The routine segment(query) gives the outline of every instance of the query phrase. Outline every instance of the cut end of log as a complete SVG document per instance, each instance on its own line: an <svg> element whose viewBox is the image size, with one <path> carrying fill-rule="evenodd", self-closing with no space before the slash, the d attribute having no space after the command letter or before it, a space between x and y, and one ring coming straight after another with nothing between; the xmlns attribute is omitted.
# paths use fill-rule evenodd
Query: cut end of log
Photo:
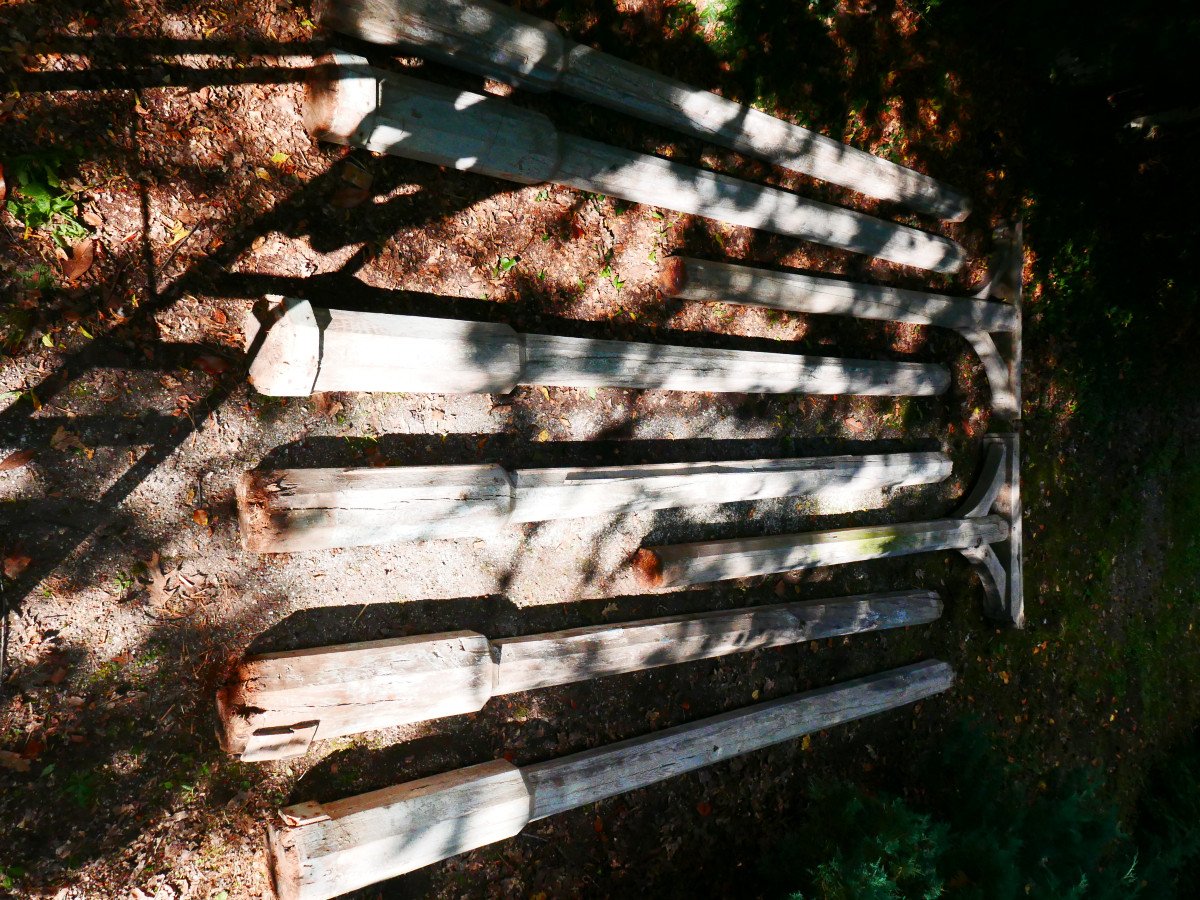
<svg viewBox="0 0 1200 900"><path fill-rule="evenodd" d="M282 474L278 472L253 470L244 473L237 483L235 491L238 510L239 529L243 550L260 553L277 552L281 532L269 511L271 487L277 484Z"/></svg>
<svg viewBox="0 0 1200 900"><path fill-rule="evenodd" d="M658 285L663 294L672 297L678 296L685 289L687 282L687 271L686 264L681 257L671 257L664 261L658 277Z"/></svg>
<svg viewBox="0 0 1200 900"><path fill-rule="evenodd" d="M267 826L267 861L270 878L275 895L280 900L299 900L302 896L302 878L300 856L295 844L294 829L281 824L272 823Z"/></svg>
<svg viewBox="0 0 1200 900"><path fill-rule="evenodd" d="M634 555L631 562L631 566L641 584L647 587L660 587L663 582L662 561L654 551L642 547Z"/></svg>
<svg viewBox="0 0 1200 900"><path fill-rule="evenodd" d="M365 119L373 115L377 107L377 83L366 58L339 51L334 51L319 58L316 65L310 72L305 84L304 125L309 133L319 139L342 144L348 144Z"/></svg>

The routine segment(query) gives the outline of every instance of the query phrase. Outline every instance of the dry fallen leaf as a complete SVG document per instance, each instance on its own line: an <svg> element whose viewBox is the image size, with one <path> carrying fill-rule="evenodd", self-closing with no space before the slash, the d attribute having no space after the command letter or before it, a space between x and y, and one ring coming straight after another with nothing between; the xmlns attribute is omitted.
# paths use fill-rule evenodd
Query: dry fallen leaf
<svg viewBox="0 0 1200 900"><path fill-rule="evenodd" d="M359 206L369 198L370 194L369 190L349 185L345 185L338 188L334 193L330 201L331 206L338 209L349 209Z"/></svg>
<svg viewBox="0 0 1200 900"><path fill-rule="evenodd" d="M206 509L197 509L193 511L192 519L195 523L203 527L207 527L209 523L209 515Z"/></svg>
<svg viewBox="0 0 1200 900"><path fill-rule="evenodd" d="M550 438L550 434L548 430L543 429L540 433L537 438L538 442L547 442Z"/></svg>
<svg viewBox="0 0 1200 900"><path fill-rule="evenodd" d="M35 454L33 450L19 450L11 453L0 462L0 472L19 469L25 466L34 458Z"/></svg>
<svg viewBox="0 0 1200 900"><path fill-rule="evenodd" d="M222 309L213 309L212 318L215 323L223 325L227 323L227 315Z"/></svg>
<svg viewBox="0 0 1200 900"><path fill-rule="evenodd" d="M62 270L65 277L71 281L77 280L91 268L95 257L95 249L94 242L88 238L72 246L70 257L62 263Z"/></svg>
<svg viewBox="0 0 1200 900"><path fill-rule="evenodd" d="M59 426L56 430L50 441L51 447L56 450L81 449L85 449L78 436L66 430L65 426Z"/></svg>
<svg viewBox="0 0 1200 900"><path fill-rule="evenodd" d="M68 673L66 668L60 666L52 673L49 679L49 682L54 685L60 684L66 677Z"/></svg>
<svg viewBox="0 0 1200 900"><path fill-rule="evenodd" d="M4 574L10 579L15 580L21 576L31 562L31 557L19 551L14 551L4 558L3 565Z"/></svg>
<svg viewBox="0 0 1200 900"><path fill-rule="evenodd" d="M215 376L222 374L230 369L230 362L224 358L211 354L202 354L196 360L196 364L201 370L210 375Z"/></svg>
<svg viewBox="0 0 1200 900"><path fill-rule="evenodd" d="M0 767L18 772L29 772L31 767L31 762L18 754L10 751L0 751Z"/></svg>
<svg viewBox="0 0 1200 900"><path fill-rule="evenodd" d="M82 220L91 227L98 229L103 227L104 221L98 214L91 210L85 210L81 215Z"/></svg>

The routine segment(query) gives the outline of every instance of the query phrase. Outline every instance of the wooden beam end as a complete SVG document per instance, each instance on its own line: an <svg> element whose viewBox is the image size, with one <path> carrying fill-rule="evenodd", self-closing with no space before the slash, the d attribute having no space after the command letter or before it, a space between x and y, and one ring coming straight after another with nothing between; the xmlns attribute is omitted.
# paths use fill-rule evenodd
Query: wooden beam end
<svg viewBox="0 0 1200 900"><path fill-rule="evenodd" d="M663 572L661 559L655 551L645 548L640 548L632 557L631 566L639 582L647 588L656 588L663 585Z"/></svg>
<svg viewBox="0 0 1200 900"><path fill-rule="evenodd" d="M657 279L658 285L663 294L669 297L678 297L684 290L687 283L687 267L685 261L680 257L670 257L663 262Z"/></svg>

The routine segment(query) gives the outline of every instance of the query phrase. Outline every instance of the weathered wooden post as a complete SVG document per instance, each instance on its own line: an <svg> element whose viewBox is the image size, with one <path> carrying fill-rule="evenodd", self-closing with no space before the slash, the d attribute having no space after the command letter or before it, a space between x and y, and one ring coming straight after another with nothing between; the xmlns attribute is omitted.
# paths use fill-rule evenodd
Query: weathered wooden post
<svg viewBox="0 0 1200 900"><path fill-rule="evenodd" d="M707 91L700 90L651 70L570 41L553 24L492 0L328 0L321 16L322 23L337 31L377 44L400 44L414 53L536 91L557 90L617 111L651 121L879 199L890 200L945 219L961 222L969 213L969 203L961 194L932 178Z"/></svg>
<svg viewBox="0 0 1200 900"><path fill-rule="evenodd" d="M528 823L633 790L731 758L931 697L952 687L955 673L944 661L928 661L763 703L630 740L520 768L502 759L328 803L306 802L281 810L281 822L269 826L268 843L275 889L282 900L323 900L519 834Z"/></svg>
<svg viewBox="0 0 1200 900"><path fill-rule="evenodd" d="M772 188L558 132L547 117L492 97L460 91L368 66L366 59L338 52L324 59L308 83L305 119L309 131L318 138L528 184L548 181L574 188L774 232L925 269L954 273L964 262L964 249L949 239Z"/></svg>
<svg viewBox="0 0 1200 900"><path fill-rule="evenodd" d="M950 384L949 371L937 364L839 359L784 353L718 349L518 333L506 325L412 316L315 309L306 300L285 299L282 316L270 325L250 366L249 379L258 392L274 396L303 396L324 391L458 392L505 393L522 384L585 388L608 387L694 391L928 396L943 393Z"/></svg>
<svg viewBox="0 0 1200 900"><path fill-rule="evenodd" d="M286 758L306 753L312 742L480 710L492 696L522 692L758 649L934 622L941 615L942 601L934 592L915 590L717 611L589 627L490 641L481 634L465 631L409 637L261 655L246 659L217 694L217 707L222 726L222 748L246 761Z"/></svg>
<svg viewBox="0 0 1200 900"><path fill-rule="evenodd" d="M982 364L991 390L994 413L1007 420L1020 419L1022 225L1018 222L1014 228L999 229L987 283L974 297L954 297L929 292L847 282L815 275L782 272L676 256L665 261L659 279L660 288L667 296L695 300L714 300L790 311L939 326L956 330L971 344Z"/></svg>
<svg viewBox="0 0 1200 900"><path fill-rule="evenodd" d="M646 586L676 587L941 550L960 550L980 574L987 598L986 612L993 618L1021 627L1024 623L1021 510L1019 479L1019 440L1017 434L985 436L986 450L982 475L953 518L893 525L844 528L804 533L673 545L640 549L631 563Z"/></svg>
<svg viewBox="0 0 1200 900"><path fill-rule="evenodd" d="M265 553L291 552L439 538L488 537L507 525L547 520L804 495L822 498L871 489L888 489L943 480L950 473L950 458L935 452L604 467L528 469L509 472L497 465L476 465L253 471L244 474L236 490L244 549Z"/></svg>

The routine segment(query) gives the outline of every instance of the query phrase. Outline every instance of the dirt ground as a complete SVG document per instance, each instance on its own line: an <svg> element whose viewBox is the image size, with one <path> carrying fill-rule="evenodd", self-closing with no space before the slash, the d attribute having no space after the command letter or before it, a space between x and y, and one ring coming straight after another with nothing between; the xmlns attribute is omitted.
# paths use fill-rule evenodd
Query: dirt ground
<svg viewBox="0 0 1200 900"><path fill-rule="evenodd" d="M1057 475L1037 476L1030 493L1030 631L1003 635L981 617L981 590L963 561L944 554L669 594L641 595L622 568L638 545L944 515L973 481L990 415L980 365L952 333L663 298L654 283L663 260L678 252L965 293L979 286L994 226L1022 212L1022 188L1006 167L1001 102L945 67L914 6L843 4L807 24L826 31L818 52L777 93L781 111L963 187L976 210L962 226L932 222L563 97L512 95L572 132L795 190L942 233L966 245L972 263L949 279L778 237L550 186L527 187L313 142L301 125L304 71L329 44L304 3L0 2L4 37L0 157L59 147L95 258L76 278L49 236L2 212L4 344L0 380L0 458L33 451L0 477L9 638L0 724L0 877L15 896L234 899L268 894L263 825L281 803L336 798L502 756L522 765L923 658L945 658L961 675L951 695L540 822L520 836L363 892L361 896L606 896L732 893L795 808L808 778L835 773L894 783L950 718L972 711L1048 765L1082 760L1111 771L1136 744L1129 710L1078 692L1043 665L1064 627L1042 608L1058 582L1037 566L1039 534L1068 498ZM648 616L913 586L940 590L948 612L936 626L747 654L491 701L481 713L321 744L300 760L246 765L223 756L213 736L213 692L243 653L465 628L496 637ZM261 557L240 549L233 493L238 476L254 467L499 463L511 467L712 460L892 449L947 450L955 465L947 482L824 508L791 499L511 527L500 537ZM325 306L494 320L545 333L945 363L954 376L947 395L923 400L521 388L507 396L330 394L287 400L259 396L247 386L241 321L264 294L303 296ZM720 25L670 2L538 4L578 38L734 96L743 86L722 61ZM1033 339L1031 452L1046 473L1074 439L1054 377L1059 349ZM438 82L510 95L502 85L360 47L379 65L411 68ZM897 73L865 107L844 86L874 67ZM811 33L771 33L771 59L783 62ZM1124 580L1153 579L1155 538ZM1112 745L1077 740L1111 713ZM942 85L946 100L915 102L927 82Z"/></svg>

